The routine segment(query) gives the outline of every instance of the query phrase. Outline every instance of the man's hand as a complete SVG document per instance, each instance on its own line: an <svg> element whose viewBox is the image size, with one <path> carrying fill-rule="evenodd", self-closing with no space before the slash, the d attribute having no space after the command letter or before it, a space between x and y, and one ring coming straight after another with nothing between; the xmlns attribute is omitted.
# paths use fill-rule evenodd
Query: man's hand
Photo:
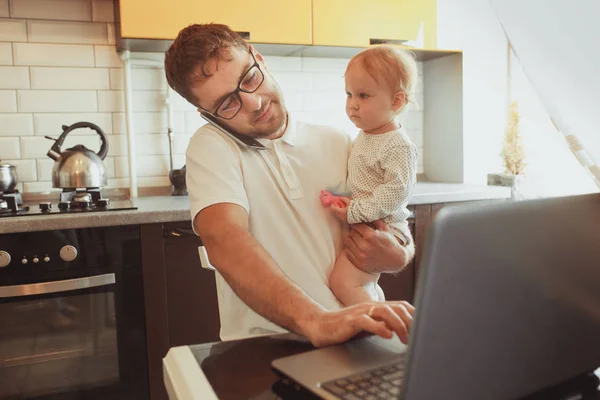
<svg viewBox="0 0 600 400"><path fill-rule="evenodd" d="M409 330L412 324L415 309L412 305L404 301L396 302L380 302L362 303L336 311L324 311L313 318L304 330L304 334L314 346L319 347L342 343L362 332L368 332L386 338L391 338L394 331L403 343L408 343Z"/></svg>
<svg viewBox="0 0 600 400"><path fill-rule="evenodd" d="M352 226L352 229L346 241L346 252L349 260L357 267L364 271L372 273L391 272L395 272L400 270L406 266L412 259L414 255L414 244L411 238L407 245L401 245L388 226L381 219L374 222L375 229L365 224L357 224Z"/></svg>
<svg viewBox="0 0 600 400"><path fill-rule="evenodd" d="M339 200L343 202L345 206L343 207L339 207L339 206L335 204L331 204L330 207L331 210L338 219L344 222L347 222L348 207L350 203L350 198L341 196L340 195Z"/></svg>

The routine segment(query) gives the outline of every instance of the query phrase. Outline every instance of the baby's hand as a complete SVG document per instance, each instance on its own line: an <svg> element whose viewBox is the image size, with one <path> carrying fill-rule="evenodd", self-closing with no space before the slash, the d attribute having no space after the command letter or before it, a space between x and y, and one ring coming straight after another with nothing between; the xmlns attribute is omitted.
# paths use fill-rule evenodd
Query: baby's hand
<svg viewBox="0 0 600 400"><path fill-rule="evenodd" d="M330 207L335 216L339 219L344 222L347 222L347 219L348 207L350 203L350 199L351 198L339 196L341 197L338 197L339 201L331 205Z"/></svg>

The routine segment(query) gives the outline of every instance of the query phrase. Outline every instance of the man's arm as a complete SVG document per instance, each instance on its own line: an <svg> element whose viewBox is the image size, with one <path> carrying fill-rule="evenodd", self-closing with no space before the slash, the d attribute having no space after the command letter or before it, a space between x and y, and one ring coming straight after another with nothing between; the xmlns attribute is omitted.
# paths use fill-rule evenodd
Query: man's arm
<svg viewBox="0 0 600 400"><path fill-rule="evenodd" d="M375 303L365 303L337 311L327 311L307 295L284 275L268 253L248 231L248 214L243 207L229 203L220 203L208 207L199 212L194 219L195 228L202 239L211 262L242 301L262 316L291 331L304 335L316 346L344 342L363 330L388 338L394 330L402 340L406 342L414 308L405 302Z"/></svg>

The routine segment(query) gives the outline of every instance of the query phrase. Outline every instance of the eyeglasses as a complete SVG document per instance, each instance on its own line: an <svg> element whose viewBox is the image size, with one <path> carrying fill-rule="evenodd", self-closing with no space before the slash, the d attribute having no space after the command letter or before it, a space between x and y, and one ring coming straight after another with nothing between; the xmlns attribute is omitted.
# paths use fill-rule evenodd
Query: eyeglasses
<svg viewBox="0 0 600 400"><path fill-rule="evenodd" d="M234 118L240 110L242 106L242 101L239 92L252 93L256 91L260 87L264 80L264 75L260 68L252 51L250 50L254 63L243 76L239 82L237 89L230 94L218 104L214 113L211 112L201 107L203 111L215 116L228 120Z"/></svg>

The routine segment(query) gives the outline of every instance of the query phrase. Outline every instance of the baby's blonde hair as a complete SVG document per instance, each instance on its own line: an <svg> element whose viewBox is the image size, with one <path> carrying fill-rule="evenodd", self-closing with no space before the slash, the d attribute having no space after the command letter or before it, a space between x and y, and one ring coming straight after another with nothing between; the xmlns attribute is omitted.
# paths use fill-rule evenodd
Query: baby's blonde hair
<svg viewBox="0 0 600 400"><path fill-rule="evenodd" d="M416 104L415 95L418 74L417 67L414 55L408 51L401 48L385 45L379 45L362 51L353 57L348 64L346 71L353 65L357 63L361 66L380 84L382 80L393 92L400 91L405 94L405 101L403 105L397 112L398 115L403 111L408 103Z"/></svg>

